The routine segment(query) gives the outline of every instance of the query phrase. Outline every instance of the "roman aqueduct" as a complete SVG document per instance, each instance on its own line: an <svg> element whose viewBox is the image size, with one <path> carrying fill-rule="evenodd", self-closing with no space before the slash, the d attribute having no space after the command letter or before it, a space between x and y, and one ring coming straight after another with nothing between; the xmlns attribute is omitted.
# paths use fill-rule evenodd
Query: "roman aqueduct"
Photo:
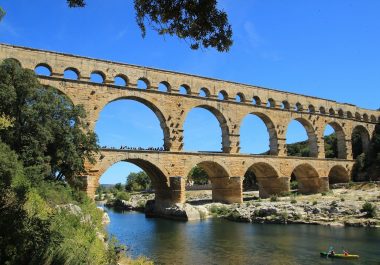
<svg viewBox="0 0 380 265"><path fill-rule="evenodd" d="M376 124L380 122L380 112L324 99L220 80L156 69L47 51L0 44L0 59L12 58L18 61L22 67L33 70L37 67L44 67L49 71L46 76L38 76L41 83L55 87L71 99L73 103L83 105L87 113L89 128L93 130L101 111L108 103L121 99L131 99L144 104L155 113L163 130L165 151L102 149L95 164L88 164L85 179L87 193L93 197L100 177L109 167L120 161L128 161L142 168L151 178L155 189L156 201L185 202L185 180L190 170L196 165L202 167L209 175L212 185L213 200L230 203L242 201L242 181L247 170L253 171L258 180L260 196L266 197L270 195L289 191L291 174L295 175L299 183L300 192L309 193L327 191L331 182L349 182L353 165L352 142L352 134L355 130L360 133L364 151L367 149ZM183 126L187 113L197 107L209 110L219 121L222 133L222 152L183 152ZM255 114L265 123L270 137L269 155L252 155L239 153L240 149L239 131L242 120L249 114ZM293 120L299 121L307 131L310 157L287 157L286 142L287 125ZM330 124L336 132L338 145L338 158L326 159L324 151L324 128ZM90 76L94 73L98 74L102 79L100 83L91 82ZM64 77L65 70L74 72L76 78L70 79ZM115 77L123 80L123 86L114 84ZM146 88L140 89L137 85L139 80L144 82ZM166 87L166 92L157 90L160 84Z"/></svg>

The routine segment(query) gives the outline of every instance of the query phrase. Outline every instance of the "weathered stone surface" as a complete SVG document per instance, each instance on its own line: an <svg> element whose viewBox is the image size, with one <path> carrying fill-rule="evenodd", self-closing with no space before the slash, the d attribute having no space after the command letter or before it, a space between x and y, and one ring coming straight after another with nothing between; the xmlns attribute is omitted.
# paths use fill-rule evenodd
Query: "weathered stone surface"
<svg viewBox="0 0 380 265"><path fill-rule="evenodd" d="M349 182L353 163L352 159L351 136L354 128L361 133L364 151L368 146L369 139L380 116L380 111L363 109L349 104L291 93L197 76L65 54L0 44L0 60L12 58L18 61L22 67L33 70L38 66L44 66L50 70L51 76L38 76L41 83L55 87L70 98L74 104L82 104L87 114L87 122L90 129L94 129L100 112L108 103L120 99L133 99L146 105L156 114L163 131L165 152L152 151L104 149L97 158L95 165L86 164L87 174L83 176L87 193L93 197L100 177L113 164L120 161L128 161L139 166L147 172L152 179L156 200L162 203L184 203L185 180L192 167L199 165L209 174L213 189L212 200L230 203L242 203L242 180L247 170L252 170L257 177L261 198L289 191L290 176L295 175L299 183L300 191L304 193L313 193L327 191L330 183ZM221 153L193 153L183 152L184 141L183 126L187 115L195 106L209 110L219 121L222 133L222 142ZM239 154L240 148L240 126L243 120L248 114L254 114L261 118L267 127L269 135L269 156ZM286 157L286 135L287 125L293 120L297 120L303 125L308 135L311 158ZM339 159L325 159L323 138L325 127L329 124L335 129L337 136ZM77 80L66 79L63 72L67 69L74 70L78 75ZM91 73L99 73L103 78L103 84L95 83L90 80ZM124 87L113 85L116 77L122 77L127 83ZM147 89L137 89L138 80L142 80L147 84ZM169 90L165 93L157 90L160 83L165 84ZM199 88L205 89L207 97L199 97ZM189 92L185 95L178 93L181 85ZM224 100L218 100L218 93L224 94ZM237 94L241 98L241 102L234 101ZM255 99L256 104L252 104L251 99Z"/></svg>
<svg viewBox="0 0 380 265"><path fill-rule="evenodd" d="M147 217L162 217L170 219L180 220L187 221L199 220L204 219L201 215L206 213L204 206L200 209L189 204L183 203L162 203L154 201L148 201L146 205L145 213Z"/></svg>

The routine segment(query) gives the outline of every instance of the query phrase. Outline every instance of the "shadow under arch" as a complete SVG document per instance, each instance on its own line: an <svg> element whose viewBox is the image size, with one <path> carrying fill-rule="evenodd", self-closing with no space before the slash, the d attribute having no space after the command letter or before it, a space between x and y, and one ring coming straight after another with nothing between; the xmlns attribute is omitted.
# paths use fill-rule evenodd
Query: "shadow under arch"
<svg viewBox="0 0 380 265"><path fill-rule="evenodd" d="M225 117L220 110L219 110L214 107L207 105L197 105L192 107L188 110L184 119L184 123L185 122L189 114L193 109L198 108L204 109L210 111L217 120L221 129L222 135L222 149L221 147L222 152L224 152L228 153L231 149L230 145L229 134L229 129L227 121Z"/></svg>
<svg viewBox="0 0 380 265"><path fill-rule="evenodd" d="M130 100L138 102L144 105L150 109L155 115L158 119L162 130L164 139L163 138L164 144L164 150L170 150L170 145L171 147L170 140L170 131L168 126L166 123L166 119L160 109L151 102L148 100L140 97L134 96L122 96L124 97L119 97L112 100L108 102L100 109L99 113L108 105L114 102L124 100ZM99 122L97 118L96 123Z"/></svg>
<svg viewBox="0 0 380 265"><path fill-rule="evenodd" d="M212 186L212 200L216 202L230 203L240 201L241 199L241 186L240 179L235 178L231 178L227 170L220 164L216 162L206 160L208 161L202 161L198 162L195 166L197 166L201 168L205 171ZM186 171L190 173L190 170Z"/></svg>
<svg viewBox="0 0 380 265"><path fill-rule="evenodd" d="M325 128L326 130L326 126L329 125L333 128L336 135L337 144L336 149L337 147L337 155L336 157L340 159L346 159L347 157L347 151L346 144L345 135L344 131L342 127L339 123L335 122L330 122L326 124ZM326 141L325 144L326 146Z"/></svg>
<svg viewBox="0 0 380 265"><path fill-rule="evenodd" d="M271 118L265 114L260 112L251 112L243 117L243 118L240 122L240 128L245 118L249 115L254 115L260 118L265 125L266 126L269 137L269 154L272 155L278 155L278 139L277 135L276 128Z"/></svg>
<svg viewBox="0 0 380 265"><path fill-rule="evenodd" d="M317 137L314 129L312 125L309 121L304 118L295 118L293 120L297 121L303 126L306 131L308 139L308 145L310 149L309 157L318 157L318 150ZM292 122L292 119L287 126L287 129L286 129L288 132L289 124Z"/></svg>
<svg viewBox="0 0 380 265"><path fill-rule="evenodd" d="M343 166L339 165L334 165L330 170L328 176L329 180L329 184L343 183L347 183L350 181L350 177L348 172L347 171Z"/></svg>
<svg viewBox="0 0 380 265"><path fill-rule="evenodd" d="M246 177L249 172L252 172L256 178L259 189L259 196L262 198L266 198L274 194L279 194L283 192L289 191L289 187L288 178L279 178L279 175L276 169L269 164L264 162L258 162L251 165L246 171L244 177Z"/></svg>
<svg viewBox="0 0 380 265"><path fill-rule="evenodd" d="M368 131L364 126L360 125L357 125L353 128L351 136L352 142L352 149L353 157L354 159L361 154L366 152L367 151L368 151L370 140L370 135Z"/></svg>
<svg viewBox="0 0 380 265"><path fill-rule="evenodd" d="M326 188L323 182L315 168L309 164L305 163L298 165L294 168L292 172L292 176L294 176L298 183L298 190L300 193L307 194L317 193L320 192L325 191Z"/></svg>

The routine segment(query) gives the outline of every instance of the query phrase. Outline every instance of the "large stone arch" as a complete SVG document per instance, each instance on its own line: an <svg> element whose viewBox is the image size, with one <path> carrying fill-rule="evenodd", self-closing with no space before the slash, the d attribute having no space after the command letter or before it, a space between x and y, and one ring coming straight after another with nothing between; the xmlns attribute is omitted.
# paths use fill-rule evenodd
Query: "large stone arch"
<svg viewBox="0 0 380 265"><path fill-rule="evenodd" d="M113 102L115 102L121 100L132 100L141 103L150 109L155 115L159 121L163 134L164 149L166 150L170 150L171 145L170 136L170 129L167 123L167 120L162 111L154 104L150 101L145 98L134 96L121 96L123 97L118 97L111 100L104 104L102 108L98 110L97 116L94 127L94 129L99 118L100 113L105 107Z"/></svg>
<svg viewBox="0 0 380 265"><path fill-rule="evenodd" d="M207 174L212 185L212 200L216 202L232 203L237 202L242 202L242 196L241 177L231 177L227 169L221 164L214 161L207 160L205 161L198 161L194 166L196 165L202 168ZM186 171L190 173L190 170Z"/></svg>
<svg viewBox="0 0 380 265"><path fill-rule="evenodd" d="M199 104L201 105L195 105L188 109L185 116L184 114L184 117L182 127L188 116L188 115L191 111L192 110L196 108L201 108L207 110L212 113L219 123L220 129L221 127L222 137L222 151L225 152L229 152L231 147L231 144L229 134L229 124L226 118L222 112L218 109L212 106L204 104Z"/></svg>
<svg viewBox="0 0 380 265"><path fill-rule="evenodd" d="M342 183L348 183L350 180L350 176L346 168L341 165L334 165L330 170L328 176L329 180L329 184Z"/></svg>
<svg viewBox="0 0 380 265"><path fill-rule="evenodd" d="M272 120L268 115L261 112L251 112L243 116L243 117L240 121L239 126L239 130L240 132L241 125L244 119L249 115L254 115L260 118L264 123L267 129L267 130L269 137L269 149L270 155L278 155L278 138L275 124Z"/></svg>
<svg viewBox="0 0 380 265"><path fill-rule="evenodd" d="M337 153L337 158L342 159L346 159L347 157L346 137L345 133L342 127L338 122L334 121L330 122L329 121L326 125L330 125L333 128L336 135L337 143L337 149L338 155ZM327 127L325 126L324 130Z"/></svg>
<svg viewBox="0 0 380 265"><path fill-rule="evenodd" d="M139 167L146 172L150 179L151 179L153 188L155 192L155 200L170 200L171 198L169 178L165 169L161 168L157 161L151 161L146 158L136 157L123 153L119 154L101 155L96 166L96 174L92 180L92 184L94 191L99 185L99 181L102 175L111 167L115 164L119 162L128 162L133 164Z"/></svg>
<svg viewBox="0 0 380 265"><path fill-rule="evenodd" d="M269 164L265 162L258 162L251 165L245 172L252 171L256 178L259 188L259 197L266 198L274 194L280 194L289 191L289 178L280 178L278 172L274 167Z"/></svg>
<svg viewBox="0 0 380 265"><path fill-rule="evenodd" d="M317 170L314 167L307 163L303 163L296 166L295 166L292 172L292 175L294 175L298 183L298 191L301 193L307 194L316 193L324 191L329 188L328 187L328 181L326 184L326 180L320 177ZM326 189L326 185L327 183L327 187Z"/></svg>
<svg viewBox="0 0 380 265"><path fill-rule="evenodd" d="M292 120L296 120L297 121L305 128L308 138L308 145L310 149L310 157L318 157L318 142L316 133L314 128L311 122L304 118L300 117L299 117L291 120L288 124L286 128L287 131L289 126L289 125Z"/></svg>

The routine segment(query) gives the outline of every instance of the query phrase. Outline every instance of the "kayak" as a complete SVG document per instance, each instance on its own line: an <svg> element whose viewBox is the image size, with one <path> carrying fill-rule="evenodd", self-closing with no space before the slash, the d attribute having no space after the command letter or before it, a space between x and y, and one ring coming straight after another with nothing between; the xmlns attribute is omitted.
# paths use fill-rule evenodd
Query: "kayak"
<svg viewBox="0 0 380 265"><path fill-rule="evenodd" d="M350 254L344 255L346 254L337 254L331 255L326 252L320 252L321 257L337 258L342 259L358 259L359 257L359 255L354 255Z"/></svg>

